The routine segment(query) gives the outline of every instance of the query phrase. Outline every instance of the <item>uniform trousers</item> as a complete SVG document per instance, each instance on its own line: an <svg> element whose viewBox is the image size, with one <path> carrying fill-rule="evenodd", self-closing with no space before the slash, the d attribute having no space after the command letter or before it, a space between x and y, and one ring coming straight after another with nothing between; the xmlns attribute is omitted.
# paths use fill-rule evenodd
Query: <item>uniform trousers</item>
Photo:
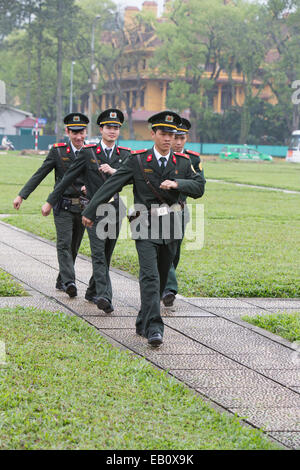
<svg viewBox="0 0 300 470"><path fill-rule="evenodd" d="M90 278L89 285L86 292L86 295L91 297L96 296L105 298L111 302L112 298L112 289L109 271L110 264L113 251L116 244L120 229L121 224L115 224L111 232L116 235L102 239L97 235L97 224L98 220L97 219L91 228L87 228L90 243L92 263L93 273L92 277Z"/></svg>
<svg viewBox="0 0 300 470"><path fill-rule="evenodd" d="M151 240L136 240L136 247L139 259L139 280L140 286L141 306L136 321L136 331L143 334L146 338L155 332L159 332L163 336L164 326L160 311L160 299L165 287L169 270L175 256L178 240L172 241L168 243L159 244Z"/></svg>
<svg viewBox="0 0 300 470"><path fill-rule="evenodd" d="M57 241L56 242L58 263L59 265L59 274L57 278L57 284L61 283L66 284L70 282L75 282L75 271L74 267L79 248L83 237L85 228L82 223L81 212L64 211L60 210L58 214L54 215L54 219L56 230Z"/></svg>

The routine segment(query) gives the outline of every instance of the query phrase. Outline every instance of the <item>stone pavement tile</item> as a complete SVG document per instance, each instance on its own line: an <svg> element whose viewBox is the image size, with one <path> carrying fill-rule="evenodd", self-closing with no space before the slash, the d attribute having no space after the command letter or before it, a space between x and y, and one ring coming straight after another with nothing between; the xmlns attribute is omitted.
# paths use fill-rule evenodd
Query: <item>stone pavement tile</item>
<svg viewBox="0 0 300 470"><path fill-rule="evenodd" d="M218 354L211 351L211 354L200 354L202 355L189 354L181 355L183 354L169 355L163 355L157 356L156 361L159 366L166 369L185 370L199 370L203 369L205 370L209 369L216 370L220 369L223 370L241 368L243 368L243 366L223 356Z"/></svg>
<svg viewBox="0 0 300 470"><path fill-rule="evenodd" d="M288 350L287 347L284 351L282 348L278 349L270 348L268 349L262 349L260 353L257 349L255 352L251 351L249 353L243 354L239 351L240 352L235 351L230 357L234 360L250 368L260 369L269 370L267 369L288 370L299 370L299 366L292 361L292 351Z"/></svg>
<svg viewBox="0 0 300 470"><path fill-rule="evenodd" d="M203 308L212 307L236 307L240 308L245 307L245 308L249 307L249 305L246 301L234 298L219 298L197 297L198 298L191 297L185 298L183 297L184 300L188 302Z"/></svg>
<svg viewBox="0 0 300 470"><path fill-rule="evenodd" d="M207 388L212 387L212 388L217 387L221 388L230 387L248 388L273 386L275 383L257 373L246 368L234 368L236 369L218 370L173 370L169 371L174 375L187 383L191 386L197 389L203 387ZM296 397L297 393L291 392ZM299 398L299 407L300 405L300 395Z"/></svg>
<svg viewBox="0 0 300 470"><path fill-rule="evenodd" d="M203 394L220 405L234 412L237 409L242 409L244 410L249 408L253 409L278 410L281 408L291 407L292 406L299 409L299 395L279 385L275 384L271 386L266 383L261 382L261 384L257 385L225 387L206 387L200 386L195 388L197 392Z"/></svg>
<svg viewBox="0 0 300 470"><path fill-rule="evenodd" d="M209 311L214 314L219 315L222 317L226 317L233 318L237 317L239 318L243 316L248 316L253 317L261 315L269 315L270 311L256 307L244 308L245 307L239 308L235 308L213 307L209 309Z"/></svg>
<svg viewBox="0 0 300 470"><path fill-rule="evenodd" d="M291 388L299 393L300 393L300 387L294 387L292 386Z"/></svg>
<svg viewBox="0 0 300 470"><path fill-rule="evenodd" d="M183 304L183 305L179 307L174 305L174 307L165 307L161 302L161 314L162 316L171 317L175 317L173 318L180 317L186 318L189 317L215 317L215 315L211 313L192 305L188 304Z"/></svg>
<svg viewBox="0 0 300 470"><path fill-rule="evenodd" d="M298 370L287 370L275 369L277 370L271 369L256 369L257 371L266 376L286 386L291 387L300 387L300 367L298 367Z"/></svg>
<svg viewBox="0 0 300 470"><path fill-rule="evenodd" d="M133 307L121 306L123 307L116 306L114 302L115 311L109 314L106 314L102 311L98 309L96 305L93 305L93 303L87 302L89 308L87 307L83 312L82 308L79 315L84 317L89 316L101 316L101 317L105 316L113 318L120 317L134 317L134 320L138 314L138 310Z"/></svg>
<svg viewBox="0 0 300 470"><path fill-rule="evenodd" d="M280 432L268 432L268 436L269 435L283 444L293 449L300 449L300 432L282 432L278 431Z"/></svg>
<svg viewBox="0 0 300 470"><path fill-rule="evenodd" d="M116 341L142 355L146 358L151 360L158 355L165 354L209 354L210 352L207 348L202 346L195 342L181 335L178 335L165 331L164 340L163 344L158 348L153 348L148 344L147 339L136 335L135 329L124 329L120 330L112 329L103 329L104 333Z"/></svg>
<svg viewBox="0 0 300 470"><path fill-rule="evenodd" d="M242 408L234 409L233 411L253 425L260 428L265 431L290 431L288 432L295 431L300 432L300 408L294 407L292 402L289 407L276 409L272 409Z"/></svg>
<svg viewBox="0 0 300 470"><path fill-rule="evenodd" d="M135 317L119 317L111 315L100 316L85 316L85 320L92 324L99 329L118 329L116 330L125 329L135 329Z"/></svg>
<svg viewBox="0 0 300 470"><path fill-rule="evenodd" d="M261 308L266 308L271 310L278 309L284 309L288 308L289 309L291 308L300 310L300 300L299 298L291 299L293 298L285 299L275 299L255 298L250 298L247 301L251 304Z"/></svg>

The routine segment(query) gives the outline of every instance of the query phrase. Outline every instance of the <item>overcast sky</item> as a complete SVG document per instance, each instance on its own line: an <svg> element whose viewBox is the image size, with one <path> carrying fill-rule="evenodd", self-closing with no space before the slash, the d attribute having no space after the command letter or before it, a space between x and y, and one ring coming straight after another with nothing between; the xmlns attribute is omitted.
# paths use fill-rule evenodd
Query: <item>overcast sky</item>
<svg viewBox="0 0 300 470"><path fill-rule="evenodd" d="M140 10L142 7L142 5L145 0L114 0L115 3L119 5L123 8L127 6L137 6ZM163 8L164 0L154 0L158 4L158 8L159 16L161 13Z"/></svg>

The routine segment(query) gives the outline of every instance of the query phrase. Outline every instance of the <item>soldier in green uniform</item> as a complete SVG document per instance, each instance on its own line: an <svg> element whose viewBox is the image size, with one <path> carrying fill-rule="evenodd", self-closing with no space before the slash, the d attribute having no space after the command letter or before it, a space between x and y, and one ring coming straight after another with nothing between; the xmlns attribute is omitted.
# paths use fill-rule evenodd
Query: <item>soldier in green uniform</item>
<svg viewBox="0 0 300 470"><path fill-rule="evenodd" d="M178 128L174 137L172 148L174 152L178 152L187 154L190 159L192 167L196 173L203 173L200 155L199 153L185 148L186 143L188 138L188 133L191 126L190 121L185 118L181 118L182 122ZM163 304L168 307L173 306L174 301L177 293L178 293L178 285L176 275L176 269L180 259L180 254L182 239L179 239L176 254L169 272L167 282L162 297ZM182 201L185 202L187 198L182 195ZM184 222L186 226L188 220L188 213L187 217Z"/></svg>
<svg viewBox="0 0 300 470"><path fill-rule="evenodd" d="M141 307L136 320L136 333L147 338L150 345L156 347L162 343L163 339L164 326L160 313L160 300L171 264L176 253L177 243L175 229L178 225L176 221L177 215L181 215L182 210L179 200L181 194L195 198L201 197L204 192L205 180L201 174L193 172L189 159L186 155L173 153L171 146L173 135L181 121L180 117L176 113L169 111L164 111L153 116L149 120L152 126L151 135L154 141L154 147L148 150L135 151L124 163L120 168L97 192L83 213L83 224L89 227L96 224L96 214L98 206L106 202L126 184L133 182L135 213L131 213L131 228L139 258L140 272L139 276L141 300Z"/></svg>
<svg viewBox="0 0 300 470"><path fill-rule="evenodd" d="M101 139L98 144L85 145L81 151L78 158L66 173L62 181L49 196L42 210L43 215L48 215L62 193L76 178L81 177L85 183L88 199L91 199L96 192L117 170L130 154L130 149L115 145L120 133L120 128L124 121L124 116L121 110L111 108L104 111L98 116L97 123L100 129ZM90 243L93 271L85 296L86 300L93 302L106 313L113 312L111 282L109 274L110 261L120 230L122 220L126 214L126 209L117 192L111 198L110 205L115 209L116 217L108 225L105 239L100 239L96 233L96 226L87 229ZM103 216L98 216L97 221L104 220Z"/></svg>
<svg viewBox="0 0 300 470"><path fill-rule="evenodd" d="M82 190L84 183L81 178L77 178L72 183L67 186L58 201L54 211L54 219L56 230L56 239L57 255L59 266L59 274L56 281L56 289L63 290L71 297L77 296L77 290L75 282L75 272L74 267L75 261L84 232L84 228L81 222L81 215L82 207L79 198L83 196ZM18 210L22 203L23 199L27 199L28 197L51 171L55 170L55 187L57 186L72 163L77 160L77 155L84 144L84 140L87 133L88 118L83 113L70 113L63 119L66 126L66 133L70 139L68 143L55 143L41 166L33 175L21 190L14 201L14 207Z"/></svg>

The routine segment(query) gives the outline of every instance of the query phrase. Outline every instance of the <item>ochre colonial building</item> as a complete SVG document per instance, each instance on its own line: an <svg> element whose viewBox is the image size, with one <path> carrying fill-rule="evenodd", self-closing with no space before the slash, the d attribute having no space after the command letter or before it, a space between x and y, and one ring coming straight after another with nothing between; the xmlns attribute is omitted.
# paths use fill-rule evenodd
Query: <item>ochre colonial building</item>
<svg viewBox="0 0 300 470"><path fill-rule="evenodd" d="M126 41L122 56L124 61L121 65L122 71L119 75L119 85L122 91L122 100L111 81L107 80L107 84L103 89L102 95L98 101L93 103L94 111L111 107L119 107L125 113L127 124L122 130L124 139L130 138L130 126L128 126L128 120L130 121L135 134L135 138L139 140L149 140L149 133L147 123L148 118L153 114L167 108L166 103L169 83L172 81L171 77L163 76L151 66L150 61L160 44L159 40L151 27L137 26L136 17L141 11L136 7L127 6L124 13L124 30ZM242 75L236 71L232 76L234 86L230 82L226 73L221 71L215 81L214 86L206 97L207 106L211 107L216 113L220 113L234 105L242 105L244 100L243 81ZM262 89L262 82L258 79L252 82L253 90L260 91L260 97L272 103L277 102L269 87ZM160 21L167 21L164 13L158 19L158 4L154 1L143 1L142 12L150 12ZM113 33L109 32L101 36L101 41L114 41ZM164 11L168 11L169 1L165 0ZM189 118L189 111L187 110L182 114ZM210 72L208 68L206 72L208 76Z"/></svg>

